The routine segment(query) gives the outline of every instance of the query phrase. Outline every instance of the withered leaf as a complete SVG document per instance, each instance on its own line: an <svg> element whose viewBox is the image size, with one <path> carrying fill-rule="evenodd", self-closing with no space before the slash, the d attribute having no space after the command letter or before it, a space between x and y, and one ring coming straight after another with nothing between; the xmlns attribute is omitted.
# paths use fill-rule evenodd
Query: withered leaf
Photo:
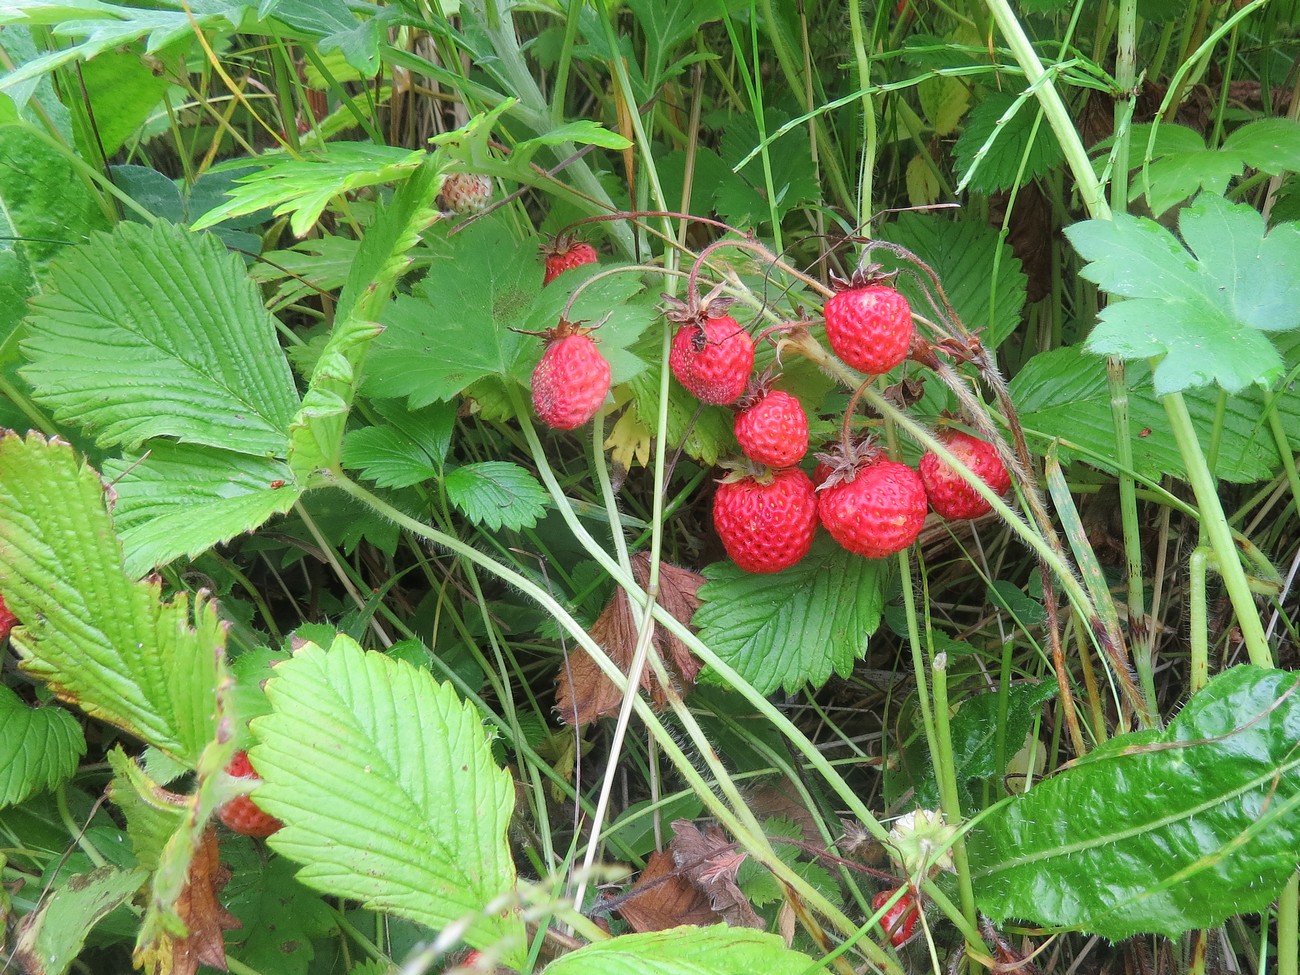
<svg viewBox="0 0 1300 975"><path fill-rule="evenodd" d="M623 696L584 650L577 648L570 653L557 678L557 708L563 721L572 725L581 725L618 712ZM591 636L625 674L633 658L638 635L627 594L620 587L591 628ZM688 625L699 605L697 590L705 580L696 573L665 563L660 563L658 602L675 618ZM679 694L695 682L701 665L680 640L655 625L651 638L653 650L658 653ZM641 687L648 692L655 707L662 708L666 701L666 692L647 666L642 673ZM639 553L631 557L632 576L643 587L648 583L650 562L648 553Z"/></svg>
<svg viewBox="0 0 1300 975"><path fill-rule="evenodd" d="M138 965L154 975L196 975L201 964L223 971L227 970L223 931L241 927L241 922L221 906L217 897L230 878L230 871L219 862L219 852L215 829L209 827L204 833L202 839L191 860L186 884L175 904L176 913L184 923L188 933L180 937L165 931L153 945L142 946L137 956Z"/></svg>
<svg viewBox="0 0 1300 975"><path fill-rule="evenodd" d="M652 854L639 878L618 907L618 912L635 932L658 931L681 925L705 926L722 920L720 915L712 909L706 894L688 879L676 872L676 862L669 851L657 851Z"/></svg>
<svg viewBox="0 0 1300 975"><path fill-rule="evenodd" d="M762 929L766 926L736 883L736 874L745 855L737 850L719 827L711 826L702 831L688 820L678 820L671 823L675 836L669 848L681 874L691 880L708 898L710 906L730 925Z"/></svg>

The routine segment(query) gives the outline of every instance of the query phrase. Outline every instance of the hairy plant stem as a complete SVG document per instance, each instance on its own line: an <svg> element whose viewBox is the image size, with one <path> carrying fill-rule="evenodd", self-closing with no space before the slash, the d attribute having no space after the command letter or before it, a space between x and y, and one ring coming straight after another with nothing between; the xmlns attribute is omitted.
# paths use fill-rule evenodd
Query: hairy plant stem
<svg viewBox="0 0 1300 975"><path fill-rule="evenodd" d="M949 823L960 823L962 818L953 752L947 685L947 654L942 652L935 656L931 668L934 697L934 712L941 762L936 768L944 816ZM959 834L952 844L951 850L956 871L963 916L972 927L978 924L975 900L964 836Z"/></svg>

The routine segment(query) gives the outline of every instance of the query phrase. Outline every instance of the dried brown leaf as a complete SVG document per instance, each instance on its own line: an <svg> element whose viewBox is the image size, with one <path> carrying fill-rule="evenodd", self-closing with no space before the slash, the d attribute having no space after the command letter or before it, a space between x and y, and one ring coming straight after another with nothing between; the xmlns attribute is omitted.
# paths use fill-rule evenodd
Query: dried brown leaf
<svg viewBox="0 0 1300 975"><path fill-rule="evenodd" d="M640 876L618 908L618 912L634 931L641 932L662 930L681 925L705 926L719 922L722 918L710 905L708 897L691 881L677 872L673 855L667 851L657 851L652 854Z"/></svg>
<svg viewBox="0 0 1300 975"><path fill-rule="evenodd" d="M677 820L671 824L675 836L669 848L681 874L691 880L707 897L710 905L728 924L759 929L766 926L736 883L736 873L745 855L738 852L719 827L711 826L702 831L688 820Z"/></svg>
<svg viewBox="0 0 1300 975"><path fill-rule="evenodd" d="M557 679L557 708L563 721L572 725L582 725L619 711L623 696L586 652L578 648L571 652ZM613 663L626 673L633 659L638 635L627 594L620 587L591 628L591 636L605 651ZM705 580L696 573L661 562L659 578L659 603L675 618L688 625L699 604L697 590ZM694 683L701 665L681 641L656 624L651 639L653 650L658 653L679 694ZM655 707L662 708L666 702L666 691L654 677L651 668L645 667L641 679L641 687L648 692ZM631 558L632 575L643 588L648 583L650 559L647 553L639 553Z"/></svg>
<svg viewBox="0 0 1300 975"><path fill-rule="evenodd" d="M189 934L179 937L166 932L152 945L142 946L138 956L140 967L154 975L196 975L201 964L223 971L227 970L223 931L241 927L241 922L221 906L217 897L230 878L230 870L220 863L216 832L211 826L204 832L201 842L190 863L186 884L175 904L176 913L184 923Z"/></svg>

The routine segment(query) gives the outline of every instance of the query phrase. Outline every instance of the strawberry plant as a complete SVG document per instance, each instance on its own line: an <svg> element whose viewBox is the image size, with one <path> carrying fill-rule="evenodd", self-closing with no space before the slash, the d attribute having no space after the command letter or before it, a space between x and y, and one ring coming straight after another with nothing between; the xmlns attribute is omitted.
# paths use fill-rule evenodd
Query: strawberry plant
<svg viewBox="0 0 1300 975"><path fill-rule="evenodd" d="M0 14L0 729L0 959L22 975L139 970L157 975L430 972L685 975L1011 970L1295 973L1300 966L1295 576L1300 348L1295 5L971 1L837 6L294 3L13 3Z"/></svg>

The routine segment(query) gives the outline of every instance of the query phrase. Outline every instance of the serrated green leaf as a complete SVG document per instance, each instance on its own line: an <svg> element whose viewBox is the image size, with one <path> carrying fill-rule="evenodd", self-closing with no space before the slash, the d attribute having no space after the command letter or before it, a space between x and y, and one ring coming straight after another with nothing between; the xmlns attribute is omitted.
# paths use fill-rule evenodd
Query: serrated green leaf
<svg viewBox="0 0 1300 975"><path fill-rule="evenodd" d="M385 331L377 339L366 370L365 393L376 398L408 398L411 409L450 399L478 380L491 376L525 385L544 348L539 339L510 330L539 331L554 327L569 297L561 291L541 288L542 270L532 242L518 242L504 220L483 219L440 243L428 273L409 296L398 297L383 316ZM649 300L633 300L643 286L633 274L607 277L585 289L571 308L570 320L604 322L596 334L600 349L620 371L614 381L623 382L640 369L640 361L616 355L633 343L654 315Z"/></svg>
<svg viewBox="0 0 1300 975"><path fill-rule="evenodd" d="M972 191L990 193L1013 188L1019 182L1023 184L1045 174L1059 163L1062 157L1060 146L1047 121L1040 119L1035 133L1033 125L1040 112L1037 101L1032 97L1024 100L1010 118L1003 122L1003 117L1017 101L1011 93L987 92L968 114L966 124L954 147L957 167ZM1026 163L1021 173L1022 158Z"/></svg>
<svg viewBox="0 0 1300 975"><path fill-rule="evenodd" d="M160 787L141 766L118 746L109 752L107 757L115 776L107 787L109 796L125 818L133 852L140 867L154 871L159 866L165 846L181 826L187 811L161 795Z"/></svg>
<svg viewBox="0 0 1300 975"><path fill-rule="evenodd" d="M195 556L239 534L253 530L275 515L287 512L302 494L289 467L281 461L247 456L201 446L158 441L152 444L148 456L109 460L104 464L105 474L113 480L117 497L114 518L125 553L127 574L137 576L182 556Z"/></svg>
<svg viewBox="0 0 1300 975"><path fill-rule="evenodd" d="M145 870L122 870L104 865L91 873L73 876L60 883L32 914L26 916L20 924L13 955L22 970L38 971L45 975L64 975L83 948L86 938L95 924L133 896L149 876Z"/></svg>
<svg viewBox="0 0 1300 975"><path fill-rule="evenodd" d="M23 623L11 636L24 670L88 713L190 763L216 733L214 703L226 631L211 601L195 598L192 625L187 594L179 594L169 604L161 600L161 580L135 582L123 571L121 548L106 510L103 485L94 471L80 463L69 445L32 434L25 441L11 432L0 438L0 588L6 603Z"/></svg>
<svg viewBox="0 0 1300 975"><path fill-rule="evenodd" d="M940 277L952 305L969 329L982 329L981 338L986 348L995 349L1019 326L1026 299L1027 280L1019 260L993 229L972 221L954 221L930 214L903 213L889 229L889 240L911 250L932 267ZM897 281L899 289L917 312L930 307L912 275L902 275ZM881 253L878 258L885 268L912 267L889 254Z"/></svg>
<svg viewBox="0 0 1300 975"><path fill-rule="evenodd" d="M1074 346L1037 354L1011 382L1011 392L1030 440L1058 439L1064 457L1081 459L1104 470L1115 471L1115 442L1105 361ZM1222 419L1216 423L1218 396L1213 388L1189 390L1184 397L1201 441L1206 443L1217 428L1219 448L1214 474L1233 483L1253 483L1267 479L1280 470L1281 459L1265 422L1265 395L1255 387L1226 399ZM1166 474L1185 478L1186 467L1168 424L1168 415L1153 388L1150 367L1140 360L1127 363L1129 436L1133 454L1133 472L1156 483ZM1282 395L1274 401L1293 446L1300 444L1300 400ZM1288 335L1282 346L1297 351L1297 344ZM1287 353L1288 364L1298 360L1294 352Z"/></svg>
<svg viewBox="0 0 1300 975"><path fill-rule="evenodd" d="M1282 374L1282 359L1264 333L1300 327L1300 279L1290 272L1300 264L1300 226L1284 223L1266 234L1262 217L1249 206L1233 204L1205 193L1180 214L1180 229L1191 253L1155 221L1116 213L1114 220L1089 220L1066 229L1070 241L1089 262L1080 273L1107 291L1130 300L1111 303L1099 314L1100 321L1085 343L1088 351L1127 359L1161 357L1153 372L1156 392L1161 395L1213 383L1233 394L1252 384L1268 385Z"/></svg>
<svg viewBox="0 0 1300 975"><path fill-rule="evenodd" d="M426 158L425 151L376 145L372 143L332 142L326 149L299 157L264 155L254 160L241 160L240 165L260 164L263 168L240 179L240 186L231 193L227 202L209 211L194 222L191 229L202 230L229 218L269 208L276 217L291 214L290 225L295 236L304 237L333 198L351 190L387 183L410 175Z"/></svg>
<svg viewBox="0 0 1300 975"><path fill-rule="evenodd" d="M1238 154L1247 166L1271 174L1300 171L1300 121L1290 118L1280 117L1256 120L1240 127L1228 135L1223 144L1223 150Z"/></svg>
<svg viewBox="0 0 1300 975"><path fill-rule="evenodd" d="M429 673L376 653L366 653L348 637L338 636L328 652L310 643L279 667L266 689L273 713L254 722L253 731L259 742L250 755L263 779L257 802L286 825L268 841L275 850L303 865L297 877L307 886L439 929L458 921L468 921L464 939L479 949L495 944L507 964L520 965L526 954L525 926L517 910L492 903L515 888L515 870L505 832L516 800L510 775L494 766L482 721L474 709L458 699L450 684L437 684Z"/></svg>
<svg viewBox="0 0 1300 975"><path fill-rule="evenodd" d="M532 526L543 513L549 501L547 492L532 474L517 465L507 462L481 462L467 465L452 471L445 478L444 485L449 501L473 522L495 530L503 528L514 530Z"/></svg>
<svg viewBox="0 0 1300 975"><path fill-rule="evenodd" d="M68 711L53 706L30 708L8 687L0 686L0 807L18 804L37 791L56 788L71 777L86 749L85 739L80 726Z"/></svg>
<svg viewBox="0 0 1300 975"><path fill-rule="evenodd" d="M791 692L809 683L818 687L834 673L845 676L866 650L868 638L879 625L890 562L853 556L822 534L802 562L782 572L769 575L752 575L729 563L716 563L703 570L707 581L697 593L702 602L693 619L701 638L763 695L781 688Z"/></svg>
<svg viewBox="0 0 1300 975"><path fill-rule="evenodd" d="M118 444L135 447L148 438L164 436L254 455L283 456L287 448L287 425L297 405L297 395L271 319L240 261L209 235L193 235L161 221L152 227L123 222L110 234L96 234L89 243L65 252L51 267L48 292L34 300L22 349L30 361L22 370L37 400L48 405L60 420L85 426L101 445Z"/></svg>
<svg viewBox="0 0 1300 975"><path fill-rule="evenodd" d="M342 452L342 463L347 468L360 470L363 477L385 488L407 487L438 477L449 446L457 412L454 404L436 403L416 411L408 411L395 401L381 401L375 407L386 422L383 426L373 426L350 431L345 437Z"/></svg>
<svg viewBox="0 0 1300 975"><path fill-rule="evenodd" d="M826 970L810 957L787 948L778 936L749 929L715 925L708 927L683 926L662 931L625 935L588 945L557 960L545 968L545 975L753 975L760 972L764 975L805 975Z"/></svg>
<svg viewBox="0 0 1300 975"><path fill-rule="evenodd" d="M1191 929L1215 927L1233 914L1263 911L1296 869L1300 840L1300 696L1296 674L1242 665L1217 676L1180 711L1165 731L1119 735L1081 761L992 811L966 836L979 908L996 921L1015 916L1039 924L1085 930L1116 941L1144 932L1175 937Z"/></svg>

